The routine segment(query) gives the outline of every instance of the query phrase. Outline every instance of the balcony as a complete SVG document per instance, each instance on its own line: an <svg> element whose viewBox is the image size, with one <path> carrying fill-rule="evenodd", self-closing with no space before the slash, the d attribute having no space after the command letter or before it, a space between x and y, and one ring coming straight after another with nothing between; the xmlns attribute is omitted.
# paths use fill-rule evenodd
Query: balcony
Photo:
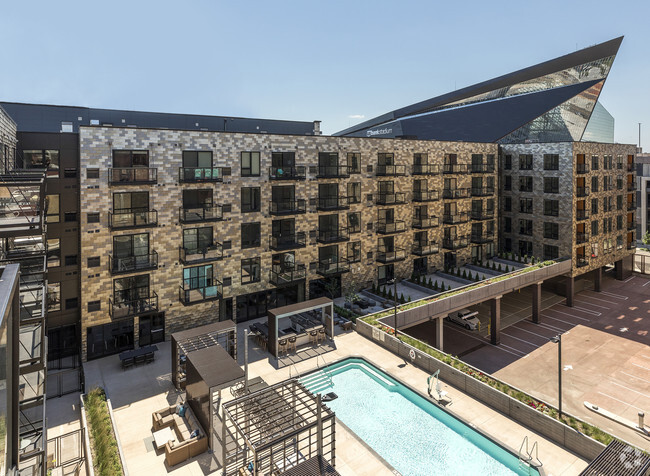
<svg viewBox="0 0 650 476"><path fill-rule="evenodd" d="M474 220L489 220L494 218L495 217L495 213L494 209L489 209L485 210L481 209L472 209L471 212L471 219Z"/></svg>
<svg viewBox="0 0 650 476"><path fill-rule="evenodd" d="M349 177L350 173L349 170L349 166L345 165L334 165L330 166L318 166L318 170L316 178L344 178Z"/></svg>
<svg viewBox="0 0 650 476"><path fill-rule="evenodd" d="M636 249L636 242L634 241L629 241L626 246L627 250L631 250Z"/></svg>
<svg viewBox="0 0 650 476"><path fill-rule="evenodd" d="M290 268L288 268L279 266L269 271L269 282L276 287L280 287L290 285L303 280L306 278L306 268L304 264L297 264Z"/></svg>
<svg viewBox="0 0 650 476"><path fill-rule="evenodd" d="M576 219L579 221L585 220L589 218L590 214L589 210L585 209L577 209L576 212Z"/></svg>
<svg viewBox="0 0 650 476"><path fill-rule="evenodd" d="M402 204L406 203L406 194L401 192L397 193L384 193L380 192L377 196L376 200L376 204L381 205L391 205Z"/></svg>
<svg viewBox="0 0 650 476"><path fill-rule="evenodd" d="M576 244L582 244L588 242L589 238L589 233L585 232L576 232Z"/></svg>
<svg viewBox="0 0 650 476"><path fill-rule="evenodd" d="M632 192L636 191L636 183L634 182L628 182L627 185L627 190L628 192Z"/></svg>
<svg viewBox="0 0 650 476"><path fill-rule="evenodd" d="M439 253L440 248L438 244L434 241L427 242L423 242L425 243L417 242L412 244L412 251L411 249L412 254L419 256L425 256L433 254Z"/></svg>
<svg viewBox="0 0 650 476"><path fill-rule="evenodd" d="M487 231L480 233L476 233L472 232L471 235L471 242L477 244L489 243L494 241L495 240L495 236L494 232L488 232Z"/></svg>
<svg viewBox="0 0 650 476"><path fill-rule="evenodd" d="M179 207L179 218L181 223L192 223L203 222L218 221L223 219L223 212L222 205L206 205L202 207L188 207L190 208Z"/></svg>
<svg viewBox="0 0 650 476"><path fill-rule="evenodd" d="M585 197L589 196L590 192L590 188L588 187L583 187L585 186L581 187L577 187L576 190L576 196L579 197Z"/></svg>
<svg viewBox="0 0 650 476"><path fill-rule="evenodd" d="M451 214L445 213L443 216L443 224L456 224L467 223L469 220L469 212L456 212L458 213Z"/></svg>
<svg viewBox="0 0 650 476"><path fill-rule="evenodd" d="M151 253L142 255L122 257L113 257L110 253L109 256L110 268L111 274L120 274L153 269L157 269L158 265L158 254L154 249Z"/></svg>
<svg viewBox="0 0 650 476"><path fill-rule="evenodd" d="M436 201L440 199L440 195L438 190L430 190L432 191L424 190L413 190L413 201L418 202L427 202Z"/></svg>
<svg viewBox="0 0 650 476"><path fill-rule="evenodd" d="M219 182L223 181L223 167L209 167L205 168L185 167L179 167L179 183L196 183Z"/></svg>
<svg viewBox="0 0 650 476"><path fill-rule="evenodd" d="M317 203L317 210L327 211L330 210L342 210L349 209L349 197L341 196L339 197L319 197Z"/></svg>
<svg viewBox="0 0 650 476"><path fill-rule="evenodd" d="M452 238L447 237L443 238L443 249L453 250L465 248L469 245L469 241L467 235L462 237L458 237Z"/></svg>
<svg viewBox="0 0 650 476"><path fill-rule="evenodd" d="M443 167L443 174L467 174L468 172L467 165L465 164L444 164Z"/></svg>
<svg viewBox="0 0 650 476"><path fill-rule="evenodd" d="M633 210L637 209L637 204L636 200L632 200L627 202L627 209L629 210Z"/></svg>
<svg viewBox="0 0 650 476"><path fill-rule="evenodd" d="M391 251L387 251L380 249L377 250L376 261L382 263L390 263L405 260L407 255L406 250L400 248L396 248Z"/></svg>
<svg viewBox="0 0 650 476"><path fill-rule="evenodd" d="M222 244L218 242L214 244L203 248L185 248L181 246L179 248L179 260L184 264L194 263L199 262L221 260L223 257L223 249Z"/></svg>
<svg viewBox="0 0 650 476"><path fill-rule="evenodd" d="M478 173L476 174L485 173L494 173L495 171L495 165L493 164L481 163L477 164L471 163L470 168L471 173Z"/></svg>
<svg viewBox="0 0 650 476"><path fill-rule="evenodd" d="M627 172L632 173L635 171L635 164L633 163L628 163L626 168Z"/></svg>
<svg viewBox="0 0 650 476"><path fill-rule="evenodd" d="M345 258L341 258L333 257L327 259L319 260L317 269L317 273L323 276L331 276L343 273L350 272L350 262Z"/></svg>
<svg viewBox="0 0 650 476"><path fill-rule="evenodd" d="M389 234L398 233L406 231L406 225L404 221L400 220L390 222L382 221L377 222L376 229L377 233L384 234Z"/></svg>
<svg viewBox="0 0 650 476"><path fill-rule="evenodd" d="M406 165L377 165L376 176L402 176L406 175Z"/></svg>
<svg viewBox="0 0 650 476"><path fill-rule="evenodd" d="M414 217L412 223L412 228L419 229L426 229L431 228L438 227L440 223L439 217L431 215L433 216Z"/></svg>
<svg viewBox="0 0 650 476"><path fill-rule="evenodd" d="M296 180L300 181L306 179L306 166L297 166L295 167L269 167L269 180Z"/></svg>
<svg viewBox="0 0 650 476"><path fill-rule="evenodd" d="M221 282L215 278L211 278L203 281L213 283L209 285L185 288L192 285L188 282L184 282L183 285L179 286L179 300L184 305L189 305L201 302L210 301L221 299L223 295Z"/></svg>
<svg viewBox="0 0 650 476"><path fill-rule="evenodd" d="M141 167L132 167L128 168L109 168L108 181L109 179L109 185L128 185L151 184L157 183L157 168Z"/></svg>
<svg viewBox="0 0 650 476"><path fill-rule="evenodd" d="M636 222L632 221L633 222L628 221L627 224L627 230L630 231L634 231L636 228Z"/></svg>
<svg viewBox="0 0 650 476"><path fill-rule="evenodd" d="M113 297L109 298L109 314L112 319L118 319L156 312L158 311L158 297L156 293L152 291L152 295L148 297L144 297L131 300L126 300L114 301Z"/></svg>
<svg viewBox="0 0 650 476"><path fill-rule="evenodd" d="M282 215L301 214L306 212L306 202L303 198L298 200L294 200L272 201L269 202L269 213L272 215Z"/></svg>
<svg viewBox="0 0 650 476"><path fill-rule="evenodd" d="M471 195L474 197L490 196L494 195L494 187L472 187L471 190Z"/></svg>
<svg viewBox="0 0 650 476"><path fill-rule="evenodd" d="M590 172L590 169L589 164L585 163L578 163L576 166L576 173L579 174L586 174Z"/></svg>
<svg viewBox="0 0 650 476"><path fill-rule="evenodd" d="M318 230L317 241L321 243L333 243L345 241L349 239L349 233L347 227L341 227L337 229L332 229Z"/></svg>
<svg viewBox="0 0 650 476"><path fill-rule="evenodd" d="M438 175L440 172L440 164L414 164L412 167L412 175Z"/></svg>
<svg viewBox="0 0 650 476"><path fill-rule="evenodd" d="M292 234L275 236L277 235L269 235L269 248L272 250L287 250L291 249L302 248L306 246L306 232L299 232Z"/></svg>
<svg viewBox="0 0 650 476"><path fill-rule="evenodd" d="M578 256L576 259L576 266L580 268L580 267L584 267L589 265L589 259L584 256Z"/></svg>
<svg viewBox="0 0 650 476"><path fill-rule="evenodd" d="M453 189L443 188L443 199L461 199L470 197L470 188L459 188Z"/></svg>
<svg viewBox="0 0 650 476"><path fill-rule="evenodd" d="M119 209L114 212L109 212L109 228L114 229L136 228L143 227L153 227L157 226L157 221L158 215L156 210L124 209Z"/></svg>

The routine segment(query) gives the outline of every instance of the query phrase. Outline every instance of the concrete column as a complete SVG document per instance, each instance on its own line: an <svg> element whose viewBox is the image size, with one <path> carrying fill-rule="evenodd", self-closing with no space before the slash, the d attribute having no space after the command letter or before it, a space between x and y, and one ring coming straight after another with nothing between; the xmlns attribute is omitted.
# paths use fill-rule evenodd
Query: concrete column
<svg viewBox="0 0 650 476"><path fill-rule="evenodd" d="M443 316L441 316L436 319L437 322L436 327L436 347L439 351L444 352L443 347L443 326L444 320Z"/></svg>
<svg viewBox="0 0 650 476"><path fill-rule="evenodd" d="M537 324L540 323L541 317L541 294L542 282L531 285L532 293L532 322Z"/></svg>
<svg viewBox="0 0 650 476"><path fill-rule="evenodd" d="M574 306L574 277L567 277L566 286L566 304L569 308Z"/></svg>
<svg viewBox="0 0 650 476"><path fill-rule="evenodd" d="M598 267L593 271L594 275L594 290L597 292L601 292L602 278L602 267Z"/></svg>
<svg viewBox="0 0 650 476"><path fill-rule="evenodd" d="M492 344L496 345L500 344L500 306L501 296L495 298L490 301L491 316L490 325L490 333L491 331L490 339Z"/></svg>

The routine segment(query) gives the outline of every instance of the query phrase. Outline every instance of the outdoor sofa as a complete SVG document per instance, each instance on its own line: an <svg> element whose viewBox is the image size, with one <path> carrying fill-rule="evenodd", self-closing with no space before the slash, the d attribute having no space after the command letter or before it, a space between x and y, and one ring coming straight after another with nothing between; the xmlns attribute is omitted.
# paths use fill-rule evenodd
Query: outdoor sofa
<svg viewBox="0 0 650 476"><path fill-rule="evenodd" d="M208 450L208 440L203 429L194 415L188 404L184 417L180 417L176 412L176 406L167 407L152 414L153 432L157 431L165 427L171 427L176 437L175 441L165 443L165 458L168 465L173 466L181 463ZM198 430L198 436L190 437L193 430Z"/></svg>

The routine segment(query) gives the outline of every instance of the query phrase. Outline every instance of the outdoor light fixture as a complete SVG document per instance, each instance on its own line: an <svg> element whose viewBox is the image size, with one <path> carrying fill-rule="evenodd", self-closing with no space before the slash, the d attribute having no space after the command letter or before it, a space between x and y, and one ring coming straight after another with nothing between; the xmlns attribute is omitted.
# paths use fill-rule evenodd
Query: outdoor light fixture
<svg viewBox="0 0 650 476"><path fill-rule="evenodd" d="M559 404L558 408L560 417L562 414L562 370L561 347L561 340L562 334L558 334L558 335L548 340L554 343L558 344L558 396Z"/></svg>

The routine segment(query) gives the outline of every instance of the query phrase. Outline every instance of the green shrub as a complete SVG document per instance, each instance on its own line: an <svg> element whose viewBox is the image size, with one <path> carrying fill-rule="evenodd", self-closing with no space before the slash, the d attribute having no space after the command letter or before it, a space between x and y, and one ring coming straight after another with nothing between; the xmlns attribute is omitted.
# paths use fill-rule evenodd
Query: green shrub
<svg viewBox="0 0 650 476"><path fill-rule="evenodd" d="M106 400L106 396L103 388L95 387L85 397L84 404L88 418L88 424L90 428L90 437L94 455L94 462L95 473L101 476L119 476L123 474L117 443L114 434Z"/></svg>
<svg viewBox="0 0 650 476"><path fill-rule="evenodd" d="M431 288L432 286L432 280L430 276L427 281L427 287Z"/></svg>
<svg viewBox="0 0 650 476"><path fill-rule="evenodd" d="M484 274L483 276L482 274L482 280L485 280L486 279Z"/></svg>
<svg viewBox="0 0 650 476"><path fill-rule="evenodd" d="M393 296L392 289L389 288L388 290L387 297L389 299L393 299Z"/></svg>
<svg viewBox="0 0 650 476"><path fill-rule="evenodd" d="M439 287L438 289L438 283L437 279L434 283L433 288L436 291L438 291Z"/></svg>
<svg viewBox="0 0 650 476"><path fill-rule="evenodd" d="M462 276L463 279L467 279L467 275L466 270L463 269Z"/></svg>
<svg viewBox="0 0 650 476"><path fill-rule="evenodd" d="M498 267L497 271L498 269L498 272L502 272L502 267L501 263L499 263Z"/></svg>

